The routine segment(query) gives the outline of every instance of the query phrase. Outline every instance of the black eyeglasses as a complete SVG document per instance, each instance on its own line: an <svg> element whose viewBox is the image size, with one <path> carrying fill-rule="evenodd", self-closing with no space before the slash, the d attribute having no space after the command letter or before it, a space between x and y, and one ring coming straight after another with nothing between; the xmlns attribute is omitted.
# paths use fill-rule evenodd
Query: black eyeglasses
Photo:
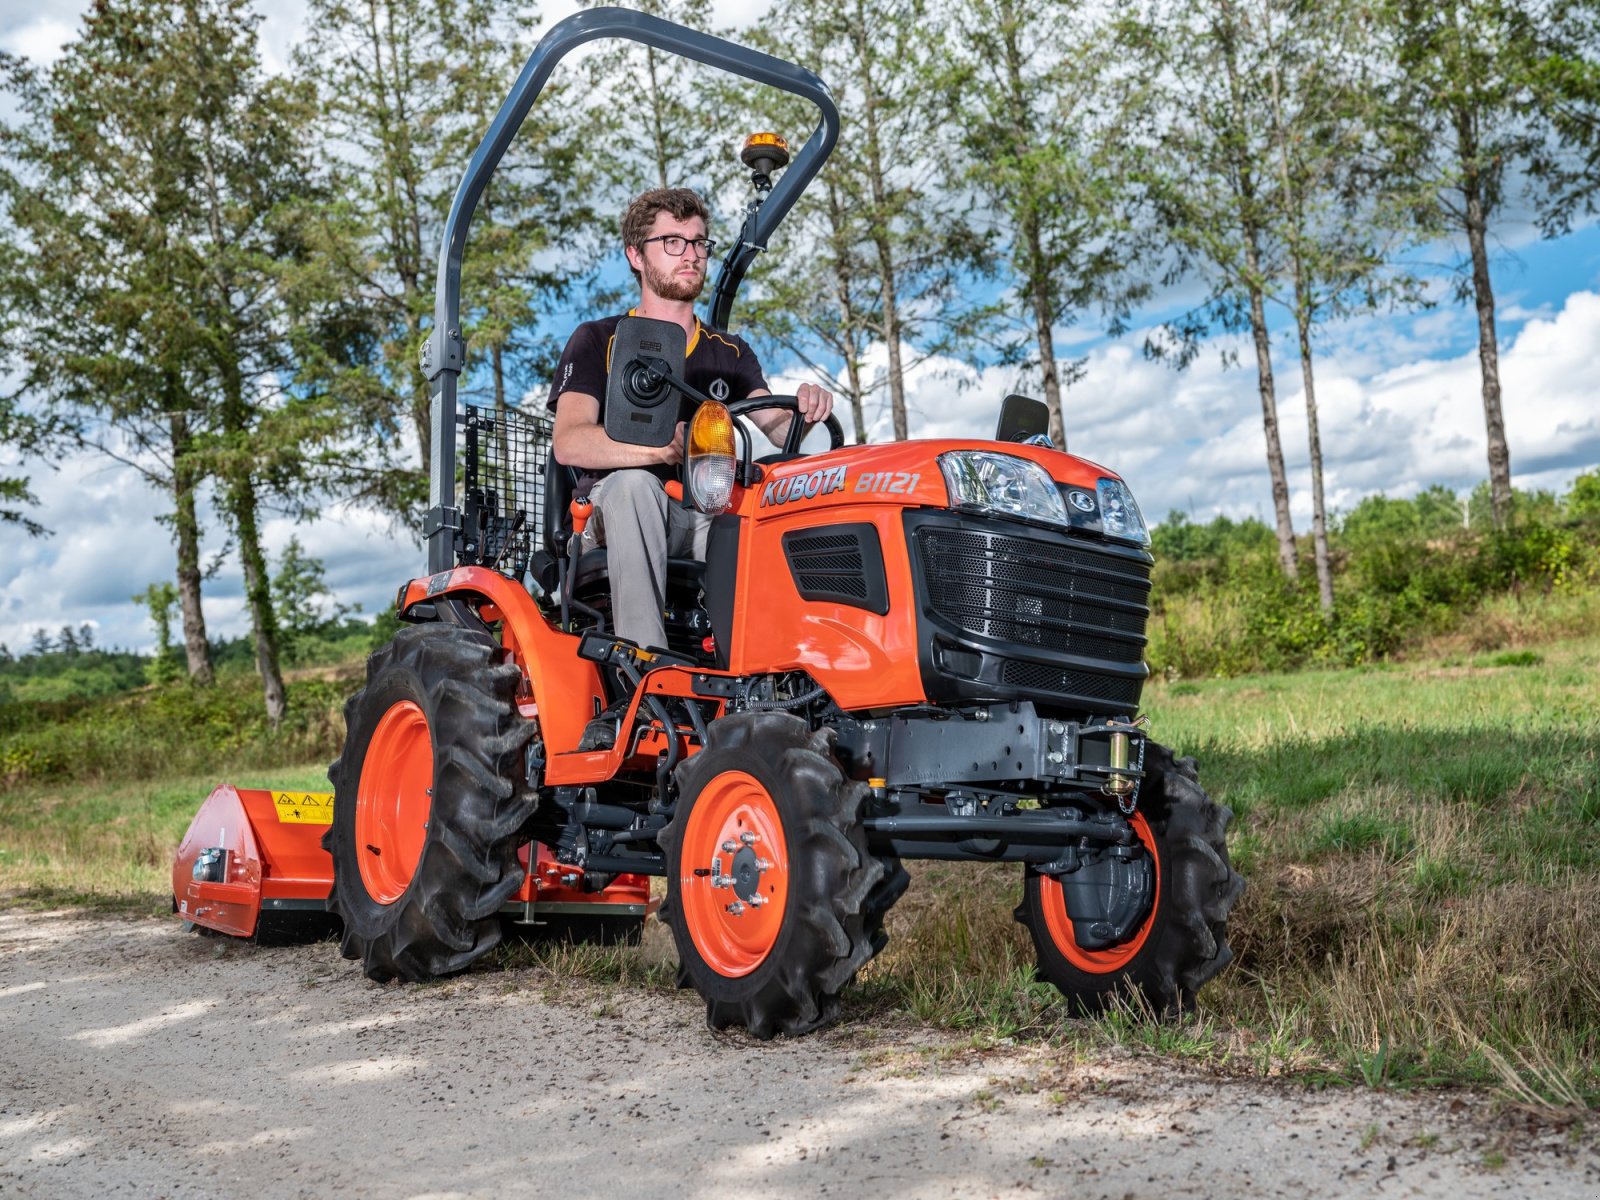
<svg viewBox="0 0 1600 1200"><path fill-rule="evenodd" d="M641 246L654 242L660 242L665 253L672 257L682 257L689 246L695 247L698 257L709 259L716 248L717 243L709 238L689 239L676 233L645 238L640 244Z"/></svg>

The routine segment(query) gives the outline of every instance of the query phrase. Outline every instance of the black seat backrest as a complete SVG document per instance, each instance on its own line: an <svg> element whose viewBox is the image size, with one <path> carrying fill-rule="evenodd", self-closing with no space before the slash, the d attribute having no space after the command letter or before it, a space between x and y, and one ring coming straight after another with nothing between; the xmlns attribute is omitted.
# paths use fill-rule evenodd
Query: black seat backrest
<svg viewBox="0 0 1600 1200"><path fill-rule="evenodd" d="M547 452L544 475L545 480L542 540L543 548L560 560L565 558L570 527L569 505L579 475L576 470L558 462L552 450Z"/></svg>

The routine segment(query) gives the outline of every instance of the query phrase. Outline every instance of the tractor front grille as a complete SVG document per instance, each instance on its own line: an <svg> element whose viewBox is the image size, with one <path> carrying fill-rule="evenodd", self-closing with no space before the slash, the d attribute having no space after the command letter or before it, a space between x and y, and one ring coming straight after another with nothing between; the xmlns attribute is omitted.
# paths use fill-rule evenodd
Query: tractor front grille
<svg viewBox="0 0 1600 1200"><path fill-rule="evenodd" d="M924 684L930 699L1031 700L1062 710L1130 712L1136 710L1146 672L1143 662L1150 582L1150 557L1135 548L968 514L924 510L906 519L918 584Z"/></svg>
<svg viewBox="0 0 1600 1200"><path fill-rule="evenodd" d="M918 547L929 588L928 601L934 613L962 631L1024 647L1035 647L1057 653L1131 664L1142 661L1150 586L1148 565L1096 551L986 531L925 528L918 531Z"/></svg>

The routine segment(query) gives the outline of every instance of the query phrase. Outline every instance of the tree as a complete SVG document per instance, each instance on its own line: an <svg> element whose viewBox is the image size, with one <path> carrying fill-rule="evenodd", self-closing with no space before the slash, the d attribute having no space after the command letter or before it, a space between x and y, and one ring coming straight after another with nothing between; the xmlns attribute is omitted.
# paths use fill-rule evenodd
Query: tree
<svg viewBox="0 0 1600 1200"><path fill-rule="evenodd" d="M186 392L178 364L187 350L182 306L174 300L167 281L189 269L190 251L171 235L187 199L173 163L161 153L176 115L155 112L134 64L121 62L115 43L124 33L139 39L140 6L100 3L90 13L83 34L47 74L18 59L5 59L5 87L26 119L1 133L6 162L0 179L10 244L0 267L0 291L12 327L29 329L26 338L7 338L10 365L19 378L18 392L84 447L129 465L170 497L189 673L204 684L213 677L200 597L200 528L195 497L203 479L193 457L194 402ZM121 94L99 91L100 70ZM126 112L119 105L130 93L142 102Z"/></svg>
<svg viewBox="0 0 1600 1200"><path fill-rule="evenodd" d="M1488 245L1508 201L1525 197L1540 208L1549 228L1559 230L1576 207L1590 204L1593 177L1572 194L1560 144L1595 129L1592 5L1536 0L1473 0L1443 5L1421 0L1384 0L1374 6L1376 48L1391 73L1393 116L1389 124L1392 172L1406 179L1419 198L1413 209L1422 235L1464 238L1467 254L1454 264L1457 300L1471 299L1475 308L1493 521L1504 529L1513 505L1509 449L1504 425L1494 293Z"/></svg>
<svg viewBox="0 0 1600 1200"><path fill-rule="evenodd" d="M198 541L193 494L201 479L213 479L239 555L267 715L275 725L287 707L260 531L262 506L273 499L295 510L311 503L329 448L350 442L342 414L320 391L299 386L295 350L325 339L318 287L328 281L310 254L299 201L317 188L302 132L312 121L304 87L263 77L249 0L98 0L81 36L50 71L47 86L28 94L46 129L15 139L45 184L36 198L19 174L11 208L29 220L25 279L7 278L8 290L39 312L68 345L23 350L36 378L85 421L106 421L121 438L92 443L169 481L176 499L186 643L203 639L203 625L191 624L188 597L198 610Z"/></svg>
<svg viewBox="0 0 1600 1200"><path fill-rule="evenodd" d="M855 322L886 351L885 381L894 438L909 437L905 379L918 357L943 351L970 353L973 336L988 313L971 286L987 265L984 241L971 223L971 196L951 185L945 165L953 153L945 132L955 123L948 92L937 86L949 67L941 55L945 34L926 0L901 0L873 5L857 0L834 6L815 0L785 0L771 9L763 28L776 45L808 44L816 55L810 63L834 88L847 119L823 182L825 200L837 214L812 225L822 236L808 244L809 253L824 255L834 304L851 310L845 325L830 313L820 324L839 331L845 349L866 348L855 334ZM866 311L858 302L861 266L867 270L876 298Z"/></svg>
<svg viewBox="0 0 1600 1200"><path fill-rule="evenodd" d="M26 476L0 475L0 524L18 525L31 536L44 536L47 532L44 527L28 515L28 509L37 503ZM23 453L36 449L39 441L37 425L30 415L19 410L15 397L0 395L0 447L10 447Z"/></svg>
<svg viewBox="0 0 1600 1200"><path fill-rule="evenodd" d="M1094 306L1108 310L1115 330L1149 284L1130 275L1129 268L1138 248L1130 221L1134 188L1129 149L1134 78L1108 67L1108 45L1099 19L1077 0L976 0L951 7L957 62L949 82L966 153L966 181L985 198L1029 332L1050 418L1050 435L1057 446L1066 446L1062 391L1079 377L1083 363L1059 364L1055 345L1057 328L1074 323L1082 311Z"/></svg>
<svg viewBox="0 0 1600 1200"><path fill-rule="evenodd" d="M154 682L164 682L176 675L175 649L172 642L172 611L179 601L178 591L171 582L153 582L142 592L131 597L132 602L146 606L157 637L157 653L150 673Z"/></svg>
<svg viewBox="0 0 1600 1200"><path fill-rule="evenodd" d="M620 213L621 201L648 188L689 187L710 198L717 184L727 178L738 145L726 112L731 91L707 80L695 63L631 41L611 42L590 61L591 99L584 118L591 171L616 189L608 206ZM640 0L629 7L686 27L708 32L713 26L710 0ZM616 103L619 95L627 96L628 103ZM606 223L614 230L614 218Z"/></svg>
<svg viewBox="0 0 1600 1200"><path fill-rule="evenodd" d="M326 583L325 567L321 560L307 555L297 537L291 537L272 576L272 599L278 627L283 635L286 655L292 660L301 656L313 638L355 610L350 606L338 604Z"/></svg>
<svg viewBox="0 0 1600 1200"><path fill-rule="evenodd" d="M463 325L469 345L487 360L487 387L497 411L547 382L560 346L535 335L539 322L563 302L588 272L574 267L574 260L597 257L573 248L593 240L599 223L594 206L594 163L586 153L592 131L573 109L569 85L554 81L547 85L488 184L477 209L463 267ZM460 0L458 16L440 31L447 65L440 109L447 131L442 143L443 157L463 171L523 64L537 22L503 0Z"/></svg>
<svg viewBox="0 0 1600 1200"><path fill-rule="evenodd" d="M838 162L840 151L797 202L781 229L781 264L752 275L745 284L738 309L742 322L758 343L771 343L788 352L850 408L857 444L867 441L866 400L871 394L884 388L888 379L869 377L867 359L873 330L880 325L882 290L874 271L875 255L868 240L870 220L849 198ZM806 12L798 6L793 10L774 10L750 36L753 44L774 54L787 54L831 77L842 46L826 27L803 18ZM790 96L762 96L760 109L747 101L744 111L754 125L766 124L793 137L815 125L817 113L809 103Z"/></svg>
<svg viewBox="0 0 1600 1200"><path fill-rule="evenodd" d="M1294 0L1218 0L1218 4L1178 8L1175 28L1166 28L1159 9L1127 24L1136 47L1162 47L1157 76L1163 83L1160 169L1152 174L1158 210L1171 216L1177 244L1188 263L1203 263L1212 285L1209 303L1179 326L1183 362L1209 317L1235 328L1247 322L1254 336L1282 567L1291 576L1297 573L1270 361L1269 303L1278 305L1293 318L1307 415L1316 569L1322 609L1334 609L1312 341L1320 322L1384 303L1416 300L1416 280L1393 268L1399 210L1410 198L1385 189L1373 143L1381 111L1372 101L1373 84L1357 6L1338 2L1309 7ZM1200 163L1200 186L1191 188L1185 177Z"/></svg>
<svg viewBox="0 0 1600 1200"><path fill-rule="evenodd" d="M1266 72L1235 3L1163 3L1133 14L1122 26L1124 42L1135 58L1149 63L1154 85L1149 100L1155 130L1144 171L1160 226L1166 230L1185 268L1199 269L1210 289L1206 303L1175 326L1181 348L1175 360L1181 367L1191 362L1199 335L1216 323L1229 330L1249 329L1253 345L1280 564L1288 579L1298 577L1298 556L1290 509L1290 491L1280 435L1266 293L1279 268L1276 248L1269 240L1267 199L1274 175L1268 132Z"/></svg>

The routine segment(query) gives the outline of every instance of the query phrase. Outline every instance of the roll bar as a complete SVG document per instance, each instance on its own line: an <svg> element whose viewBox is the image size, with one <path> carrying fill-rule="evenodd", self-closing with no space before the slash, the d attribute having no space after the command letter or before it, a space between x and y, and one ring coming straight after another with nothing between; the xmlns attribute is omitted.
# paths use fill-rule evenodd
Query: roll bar
<svg viewBox="0 0 1600 1200"><path fill-rule="evenodd" d="M835 147L839 129L839 114L826 85L812 72L755 50L633 10L605 6L578 13L554 25L538 44L470 160L446 219L439 259L433 327L421 351L421 368L431 384L430 507L425 524L429 573L449 570L453 563L460 513L454 506L457 379L465 365L465 344L460 321L461 273L468 228L485 187L558 62L581 44L607 37L625 38L789 92L812 102L821 112L820 122L722 262L713 294L711 327L723 329L746 270Z"/></svg>

